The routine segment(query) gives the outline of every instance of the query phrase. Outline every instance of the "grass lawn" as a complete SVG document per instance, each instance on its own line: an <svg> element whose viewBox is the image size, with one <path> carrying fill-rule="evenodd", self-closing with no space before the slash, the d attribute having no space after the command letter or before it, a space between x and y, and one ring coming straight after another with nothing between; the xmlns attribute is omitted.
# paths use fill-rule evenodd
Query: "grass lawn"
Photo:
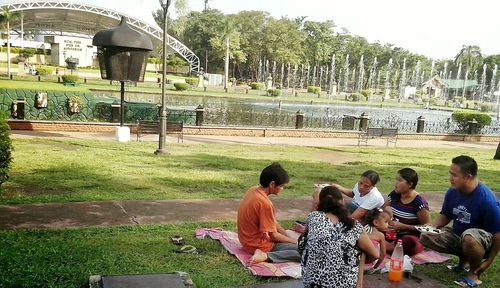
<svg viewBox="0 0 500 288"><path fill-rule="evenodd" d="M209 239L199 240L194 238L194 231L201 227L222 227L232 231L236 230L234 222L214 222L177 225L128 226L123 227L52 230L0 230L0 287L88 287L88 279L90 275L114 275L184 271L189 273L197 287L232 287L251 284L281 281L285 279L265 279L251 276L247 270L242 267L236 258L228 254L217 241ZM459 277L446 269L445 264L415 266L417 270L452 287L457 287L451 282ZM200 255L172 253L174 246L169 240L172 235L181 235L188 243L204 250ZM497 258L493 265L482 277L484 284L480 287L493 287L500 282L500 260ZM286 227L290 227L292 220L281 223Z"/></svg>
<svg viewBox="0 0 500 288"><path fill-rule="evenodd" d="M257 184L259 174L263 167L274 161L280 161L290 173L291 181L283 197L305 196L311 194L313 184L319 182L336 182L346 186L353 186L361 173L368 169L379 171L382 180L378 186L385 195L392 190L396 171L404 167L413 167L421 175L417 189L421 191L443 193L448 187L448 170L452 157L462 154L471 155L479 162L479 177L494 190L500 190L498 163L492 160L494 149L461 150L457 149L428 149L376 148L369 147L357 148L319 148L275 145L271 146L210 144L204 145L185 145L181 144L167 145L171 155L159 157L152 153L158 147L156 142L132 142L125 144L112 141L78 140L38 138L34 139L14 139L14 149L9 182L3 183L0 195L0 204L141 199L206 199L239 198L248 187Z"/></svg>

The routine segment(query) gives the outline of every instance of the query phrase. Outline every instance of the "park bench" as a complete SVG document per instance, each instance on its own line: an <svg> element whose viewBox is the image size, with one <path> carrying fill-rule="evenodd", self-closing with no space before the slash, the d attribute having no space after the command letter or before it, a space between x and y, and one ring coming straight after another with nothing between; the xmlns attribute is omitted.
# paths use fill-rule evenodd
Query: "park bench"
<svg viewBox="0 0 500 288"><path fill-rule="evenodd" d="M160 126L158 121L153 121L137 120L137 141L139 141L143 134L159 134L159 128ZM169 134L177 134L178 138L178 142L183 141L183 122L167 122L166 133Z"/></svg>
<svg viewBox="0 0 500 288"><path fill-rule="evenodd" d="M394 143L394 147L396 147L396 144L398 136L398 128L367 128L366 132L365 130L360 131L358 139L358 146L363 142L367 145L368 140L378 138L385 139L387 140L387 144L385 145L389 146L389 143Z"/></svg>

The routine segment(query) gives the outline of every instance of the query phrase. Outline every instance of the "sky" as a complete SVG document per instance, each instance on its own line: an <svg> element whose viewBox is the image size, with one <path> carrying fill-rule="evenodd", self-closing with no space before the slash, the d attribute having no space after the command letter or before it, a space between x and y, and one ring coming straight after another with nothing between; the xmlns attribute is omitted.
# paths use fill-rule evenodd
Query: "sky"
<svg viewBox="0 0 500 288"><path fill-rule="evenodd" d="M410 0L310 0L306 1L292 0L209 0L209 7L220 10L226 14L231 14L246 10L255 10L268 11L274 18L307 16L306 20L317 21L333 20L338 29L345 27L353 34L364 37L370 42L390 43L416 53L436 59L453 58L460 50L463 45L478 45L484 55L500 54L500 1L490 0ZM108 8L134 16L150 23L155 23L150 13L160 7L158 0L77 0L86 3ZM204 0L188 0L189 7L194 11L202 11L204 6ZM172 0L171 11L174 5ZM1 0L0 3L9 1Z"/></svg>

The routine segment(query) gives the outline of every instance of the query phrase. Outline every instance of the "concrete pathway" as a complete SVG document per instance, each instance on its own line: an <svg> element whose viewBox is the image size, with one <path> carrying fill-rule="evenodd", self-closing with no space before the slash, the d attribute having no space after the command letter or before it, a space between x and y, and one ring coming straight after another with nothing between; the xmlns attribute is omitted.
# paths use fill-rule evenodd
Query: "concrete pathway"
<svg viewBox="0 0 500 288"><path fill-rule="evenodd" d="M194 135L184 135L184 144L229 144L252 145L288 145L318 147L357 147L358 139L350 138L314 138L292 137L256 137L234 136ZM422 140L398 140L397 145L398 148L426 148L469 149L496 149L498 143L494 142L474 142L452 141ZM78 132L50 132L13 130L11 133L13 139L47 137L81 139L92 139L110 141L116 141L114 133ZM368 142L368 147L386 147L386 141L381 139L375 139ZM141 137L141 141L146 142L153 142L158 141L158 135L151 134L147 134ZM177 144L177 136L171 136L167 135L167 142L173 144ZM131 139L135 142L135 134L131 134Z"/></svg>
<svg viewBox="0 0 500 288"><path fill-rule="evenodd" d="M107 227L121 225L159 224L176 224L188 222L236 220L239 199L217 199L215 200L172 200L150 201L117 201L81 202L10 205L0 205L0 229L37 228L100 227ZM281 220L288 220L305 219L311 206L311 197L303 197L288 198L282 197L273 197L272 199L277 211L277 218ZM444 197L444 193L421 193L428 201L432 210L438 212Z"/></svg>

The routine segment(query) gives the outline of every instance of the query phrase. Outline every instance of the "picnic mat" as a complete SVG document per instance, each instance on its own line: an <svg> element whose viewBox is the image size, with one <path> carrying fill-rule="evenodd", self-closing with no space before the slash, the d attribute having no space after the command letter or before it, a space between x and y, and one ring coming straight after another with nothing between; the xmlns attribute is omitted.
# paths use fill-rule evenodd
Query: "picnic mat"
<svg viewBox="0 0 500 288"><path fill-rule="evenodd" d="M224 248L230 253L236 256L239 261L252 272L253 275L263 276L286 277L291 277L297 279L301 277L301 267L299 262L272 263L264 262L248 266L247 265L252 255L246 252L242 249L236 232L223 230L216 228L201 228L196 230L196 236L198 239L202 239L208 236L215 240L220 241ZM450 259L450 258L432 250L426 250L418 254L417 254L412 257L412 262L419 265L429 263L442 263ZM391 258L387 255L380 267L384 267L385 263ZM375 264L373 262L371 266L367 264L364 268L368 270ZM287 231L294 232L292 230Z"/></svg>
<svg viewBox="0 0 500 288"><path fill-rule="evenodd" d="M301 268L300 263L295 262L275 263L264 262L247 266L248 263L252 255L246 252L242 249L236 232L229 231L213 228L201 228L196 230L196 237L199 239L203 239L206 235L215 240L218 240L227 251L235 256L242 264L250 270L253 275L263 276L284 277L301 278Z"/></svg>

